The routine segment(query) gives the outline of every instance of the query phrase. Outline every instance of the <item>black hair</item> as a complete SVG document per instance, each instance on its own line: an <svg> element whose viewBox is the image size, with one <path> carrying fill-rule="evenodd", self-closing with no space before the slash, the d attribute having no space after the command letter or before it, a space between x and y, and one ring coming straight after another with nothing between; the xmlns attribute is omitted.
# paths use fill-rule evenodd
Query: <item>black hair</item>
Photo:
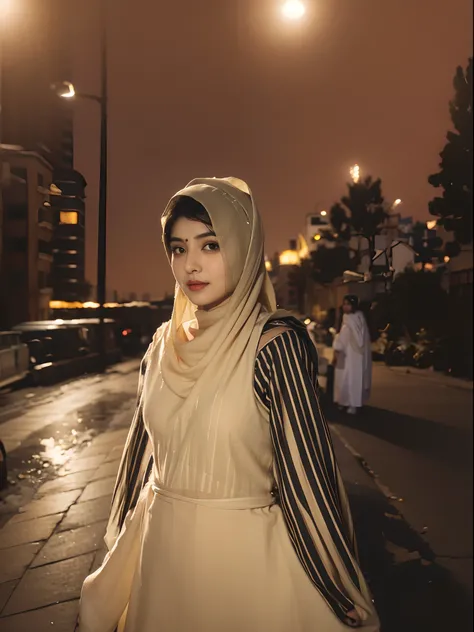
<svg viewBox="0 0 474 632"><path fill-rule="evenodd" d="M359 298L355 295L349 294L345 296L344 295L343 301L347 302L348 303L352 306L354 312L358 310L359 308Z"/></svg>
<svg viewBox="0 0 474 632"><path fill-rule="evenodd" d="M207 211L203 205L192 197L182 195L174 199L167 211L166 218L166 222L164 232L164 242L167 249L170 249L170 240L173 227L178 219L183 218L203 223L211 230L213 230L211 219Z"/></svg>

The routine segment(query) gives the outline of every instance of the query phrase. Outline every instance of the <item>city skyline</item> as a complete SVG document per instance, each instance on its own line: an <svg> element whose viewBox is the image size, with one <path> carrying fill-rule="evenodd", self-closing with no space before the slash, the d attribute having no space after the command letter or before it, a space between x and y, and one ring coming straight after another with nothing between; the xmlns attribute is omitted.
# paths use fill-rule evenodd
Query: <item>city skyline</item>
<svg viewBox="0 0 474 632"><path fill-rule="evenodd" d="M286 248L289 240L302 231L305 215L334 203L344 194L351 164L360 164L361 173L382 178L384 195L388 202L402 198L401 213L421 220L429 218L427 203L436 194L426 180L436 170L449 126L449 101L453 95L452 81L457 65L465 66L472 49L471 18L473 5L467 0L423 0L401 9L398 3L377 4L368 0L354 3L343 0L308 0L308 13L299 24L281 22L280 0L262 0L257 7L250 0L206 1L207 12L186 0L158 8L148 0L133 3L119 0L109 7L109 156L108 253L107 287L109 292L161 295L174 287L160 241L159 217L170 196L194 177L235 175L248 181L255 194L264 219L268 254ZM76 166L89 182L87 206L88 227L86 277L95 283L99 118L95 103L74 102ZM94 93L99 90L98 8L88 0L77 9L73 46L75 54L74 81L81 90Z"/></svg>

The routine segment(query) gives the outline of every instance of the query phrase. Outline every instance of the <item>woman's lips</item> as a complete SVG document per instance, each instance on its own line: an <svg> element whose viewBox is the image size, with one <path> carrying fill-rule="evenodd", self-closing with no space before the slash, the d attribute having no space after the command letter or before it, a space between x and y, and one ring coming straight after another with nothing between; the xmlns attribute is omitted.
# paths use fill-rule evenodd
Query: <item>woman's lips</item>
<svg viewBox="0 0 474 632"><path fill-rule="evenodd" d="M187 286L191 291L200 291L206 288L208 284L209 283L197 282L189 282L188 281Z"/></svg>

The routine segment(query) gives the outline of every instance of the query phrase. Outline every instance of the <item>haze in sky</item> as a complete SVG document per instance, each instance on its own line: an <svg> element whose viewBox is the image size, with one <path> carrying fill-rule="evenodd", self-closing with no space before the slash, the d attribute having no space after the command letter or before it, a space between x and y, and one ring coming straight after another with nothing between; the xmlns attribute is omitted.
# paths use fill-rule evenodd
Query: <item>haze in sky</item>
<svg viewBox="0 0 474 632"><path fill-rule="evenodd" d="M306 214L328 207L344 194L351 164L359 163L362 174L382 178L386 200L403 199L402 214L428 219L427 203L435 193L426 180L436 169L450 123L448 105L453 95L452 81L457 65L465 66L472 51L472 0L307 0L308 14L301 23L282 22L279 11L281 0L175 0L166 3L153 0L115 0L110 2L108 28L109 58L109 140L108 288L122 295L150 293L157 298L174 288L160 241L160 215L170 196L194 177L235 175L250 182L265 222L268 254L288 246L288 241L302 231ZM99 120L97 104L76 101L75 141L76 166L87 178L87 278L95 285L99 133ZM98 1L84 0L76 5L74 36L74 82L84 92L99 91Z"/></svg>

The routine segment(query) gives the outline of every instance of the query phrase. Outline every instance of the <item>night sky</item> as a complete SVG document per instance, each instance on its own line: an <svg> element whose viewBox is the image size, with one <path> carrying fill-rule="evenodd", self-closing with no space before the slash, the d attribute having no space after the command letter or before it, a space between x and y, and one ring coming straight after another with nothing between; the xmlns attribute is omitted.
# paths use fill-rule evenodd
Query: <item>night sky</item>
<svg viewBox="0 0 474 632"><path fill-rule="evenodd" d="M159 217L170 196L194 177L235 175L250 182L265 222L268 254L288 246L288 241L302 231L305 215L330 205L344 194L350 164L359 163L363 174L382 178L385 199L403 198L402 214L428 219L427 204L435 192L427 183L427 176L436 170L449 122L448 101L453 96L452 79L457 65L465 66L472 49L472 0L307 0L309 14L301 24L283 23L278 12L282 0L113 0L109 2L109 136L108 289L127 295L132 292L160 297L173 285L160 241ZM92 102L75 102L76 166L88 179L87 224L87 278L95 285L99 121L97 105ZM97 0L83 0L75 4L74 53L74 78L78 90L95 93L99 87Z"/></svg>

